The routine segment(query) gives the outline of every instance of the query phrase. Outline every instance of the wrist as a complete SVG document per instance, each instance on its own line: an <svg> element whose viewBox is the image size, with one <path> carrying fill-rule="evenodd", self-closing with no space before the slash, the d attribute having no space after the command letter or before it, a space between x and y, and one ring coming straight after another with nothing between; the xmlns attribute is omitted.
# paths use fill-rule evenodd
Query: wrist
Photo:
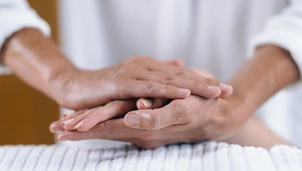
<svg viewBox="0 0 302 171"><path fill-rule="evenodd" d="M61 74L65 75L75 69L72 63L61 53L59 49L52 40L45 38L44 35L37 30L33 29L24 29L17 32L7 39L3 48L1 51L1 58L4 64L8 66L13 72L17 76L31 86L39 90L50 97L56 100L55 93L58 86L56 86L64 83L59 83L58 78Z"/></svg>
<svg viewBox="0 0 302 171"><path fill-rule="evenodd" d="M297 80L299 77L299 73L297 67L288 52L278 47L274 46L264 46L257 49L253 58L246 63L235 75L230 81L229 84L233 86L233 94L229 98L225 99L223 108L228 123L230 128L240 128L261 105L269 98L281 89ZM228 131L231 133L236 131Z"/></svg>
<svg viewBox="0 0 302 171"><path fill-rule="evenodd" d="M289 52L279 47L271 45L265 45L257 48L253 57L248 61L242 67L234 76L230 81L229 84L233 86L233 98L237 98L240 104L241 111L244 111L243 115L249 115L244 117L247 118L255 111L268 99L281 89L289 85L298 80L299 76L299 71Z"/></svg>
<svg viewBox="0 0 302 171"><path fill-rule="evenodd" d="M58 68L57 68L51 72L52 73L47 76L45 76L45 81L48 85L48 88L50 96L61 106L66 107L65 103L66 99L69 95L72 88L76 83L77 79L76 78L79 74L81 70L73 66L66 66L62 65L62 67Z"/></svg>

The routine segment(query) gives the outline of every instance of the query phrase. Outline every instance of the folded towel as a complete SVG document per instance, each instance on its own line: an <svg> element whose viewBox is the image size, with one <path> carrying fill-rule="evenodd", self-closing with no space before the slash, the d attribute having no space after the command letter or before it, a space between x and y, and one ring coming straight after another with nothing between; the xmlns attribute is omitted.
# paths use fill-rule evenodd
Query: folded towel
<svg viewBox="0 0 302 171"><path fill-rule="evenodd" d="M96 146L69 146L60 144L54 145L22 146L24 145L12 146L0 146L0 171L13 170L35 170L39 171L48 170L61 170L65 171L72 170L85 170L89 171L98 170L108 170L119 171L123 170L130 171L156 171L160 170L169 171L190 171L194 170L215 171L302 171L302 148L285 146L285 145L276 146L268 150L262 148L248 147L243 147L236 145L231 145L224 143L218 143L211 141L195 144L182 144L165 146L149 150L144 150L134 146L125 146L117 148L103 148Z"/></svg>

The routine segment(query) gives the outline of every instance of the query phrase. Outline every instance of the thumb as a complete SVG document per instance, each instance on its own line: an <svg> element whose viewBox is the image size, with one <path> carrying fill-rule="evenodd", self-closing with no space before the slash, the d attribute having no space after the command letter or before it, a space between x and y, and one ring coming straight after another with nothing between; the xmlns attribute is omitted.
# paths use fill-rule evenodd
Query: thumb
<svg viewBox="0 0 302 171"><path fill-rule="evenodd" d="M124 120L125 124L130 127L134 128L152 130L157 130L165 128L171 125L178 124L178 117L181 115L175 114L175 113L172 107L170 110L169 105L159 109L151 110L142 110L132 111L126 114Z"/></svg>

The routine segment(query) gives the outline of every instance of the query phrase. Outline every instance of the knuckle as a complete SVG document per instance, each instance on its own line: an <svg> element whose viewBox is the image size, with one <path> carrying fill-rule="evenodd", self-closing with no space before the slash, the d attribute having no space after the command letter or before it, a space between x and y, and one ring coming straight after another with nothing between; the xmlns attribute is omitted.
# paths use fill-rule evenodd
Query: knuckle
<svg viewBox="0 0 302 171"><path fill-rule="evenodd" d="M220 82L217 80L209 78L205 78L205 83L209 85L215 85L215 86L219 85Z"/></svg>
<svg viewBox="0 0 302 171"><path fill-rule="evenodd" d="M168 73L163 73L161 77L162 77L162 82L167 84L167 83L171 82L174 78L174 76L172 74Z"/></svg>
<svg viewBox="0 0 302 171"><path fill-rule="evenodd" d="M111 139L112 135L111 137L111 134L106 132L107 133L100 133L98 137L98 139L108 139L106 140Z"/></svg>
<svg viewBox="0 0 302 171"><path fill-rule="evenodd" d="M140 134L139 138L140 136L140 139L147 141L149 141L153 139L154 137L154 133L153 133L149 131L144 131Z"/></svg>
<svg viewBox="0 0 302 171"><path fill-rule="evenodd" d="M103 130L101 133L100 131L97 138L100 139L110 139L112 138L112 134L108 131L106 130L110 130L110 129L107 122L103 122L99 124L98 128L99 130Z"/></svg>
<svg viewBox="0 0 302 171"><path fill-rule="evenodd" d="M161 117L158 115L155 115L151 116L150 122L149 129L153 130L157 130L161 128L160 127Z"/></svg>
<svg viewBox="0 0 302 171"><path fill-rule="evenodd" d="M145 85L146 90L149 92L153 92L153 90L155 87L155 83L151 81L148 81Z"/></svg>
<svg viewBox="0 0 302 171"><path fill-rule="evenodd" d="M177 67L175 74L175 75L180 76L185 74L185 68L179 67Z"/></svg>

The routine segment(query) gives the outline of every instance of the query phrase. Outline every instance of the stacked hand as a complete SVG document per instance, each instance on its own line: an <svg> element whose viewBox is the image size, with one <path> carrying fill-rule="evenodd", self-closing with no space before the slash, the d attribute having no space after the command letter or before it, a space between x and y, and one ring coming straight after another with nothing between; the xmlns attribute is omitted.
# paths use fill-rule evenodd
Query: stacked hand
<svg viewBox="0 0 302 171"><path fill-rule="evenodd" d="M193 95L183 99L167 99L163 97L150 99L143 98L139 99L134 98L125 100L114 100L102 106L87 110L82 110L70 115L65 116L59 121L54 122L50 128L52 132L62 131L57 138L59 141L68 140L94 139L109 139L129 142L145 148L151 148L167 144L182 142L193 142L211 139L217 139L225 137L231 128L236 128L236 125L229 127L231 121L226 117L230 117L226 113L228 109L225 98L232 94L232 87L227 85L222 86L223 91L219 95L224 98L214 98L210 99ZM189 73L194 74L196 80L214 80L213 76L206 72L195 70L185 70Z"/></svg>
<svg viewBox="0 0 302 171"><path fill-rule="evenodd" d="M159 62L150 58L135 57L111 67L94 71L82 70L75 67L52 41L46 38L36 29L26 28L19 31L6 40L0 52L0 61L11 69L13 73L29 85L47 95L64 107L76 110L76 114L61 118L61 120L53 123L50 128L52 132L62 131L58 136L59 140L73 140L97 138L106 139L113 139L132 142L141 146L150 147L176 142L189 141L198 141L208 139L220 139L233 133L235 129L242 126L261 105L278 91L300 79L299 69L288 51L277 46L271 45L264 45L257 48L254 53L253 58L245 63L237 73L229 81L235 90L232 94L232 87L221 83L207 74L201 76L197 73L181 66L181 61Z"/></svg>
<svg viewBox="0 0 302 171"><path fill-rule="evenodd" d="M188 97L191 93L206 98L215 98L219 96L225 97L229 96L229 91L224 89L230 87L214 79L199 76L194 72L178 65L181 65L180 61L174 60L166 62L159 62L151 58L145 57L135 57L111 67L95 71L87 71L76 69L60 73L53 82L58 85L55 93L56 95L55 99L59 102L61 106L77 110L79 110L96 107L107 103L113 100L147 97L160 98L182 99Z"/></svg>

